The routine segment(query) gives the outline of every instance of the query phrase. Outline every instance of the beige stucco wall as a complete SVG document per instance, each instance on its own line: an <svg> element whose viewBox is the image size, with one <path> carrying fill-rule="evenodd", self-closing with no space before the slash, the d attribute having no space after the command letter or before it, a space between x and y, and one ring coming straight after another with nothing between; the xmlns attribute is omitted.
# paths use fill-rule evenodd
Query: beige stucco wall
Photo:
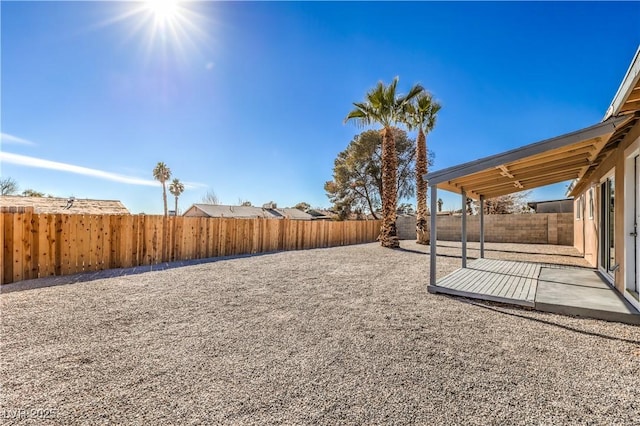
<svg viewBox="0 0 640 426"><path fill-rule="evenodd" d="M599 234L600 193L599 188L600 181L612 172L615 179L615 237L616 243L615 252L616 262L619 266L614 278L615 287L620 291L624 292L624 281L625 267L624 263L626 234L624 230L625 198L625 159L624 151L631 145L640 138L640 123L638 123L631 130L610 156L597 168L588 181L581 183L580 191L576 196L576 201L581 194L588 201L588 189L595 186L595 212L593 220L575 220L574 227L574 245L594 267L598 266ZM574 211L579 206L574 203Z"/></svg>

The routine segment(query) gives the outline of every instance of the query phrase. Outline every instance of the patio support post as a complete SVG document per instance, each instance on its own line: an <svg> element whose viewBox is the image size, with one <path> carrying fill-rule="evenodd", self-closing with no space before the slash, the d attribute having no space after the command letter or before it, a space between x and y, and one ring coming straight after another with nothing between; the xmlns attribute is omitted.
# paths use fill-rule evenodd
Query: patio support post
<svg viewBox="0 0 640 426"><path fill-rule="evenodd" d="M467 199L466 192L463 188L461 191L462 199L462 233L461 237L462 245L462 268L466 268L467 260L467 222L466 224L467 218Z"/></svg>
<svg viewBox="0 0 640 426"><path fill-rule="evenodd" d="M436 286L436 275L437 271L436 262L437 230L436 222L437 210L437 186L432 184L431 189L430 218L430 285Z"/></svg>
<svg viewBox="0 0 640 426"><path fill-rule="evenodd" d="M480 209L479 213L480 231L479 235L480 245L480 258L484 258L484 241L485 237L484 232L484 197L485 196L481 195L479 201L479 209Z"/></svg>

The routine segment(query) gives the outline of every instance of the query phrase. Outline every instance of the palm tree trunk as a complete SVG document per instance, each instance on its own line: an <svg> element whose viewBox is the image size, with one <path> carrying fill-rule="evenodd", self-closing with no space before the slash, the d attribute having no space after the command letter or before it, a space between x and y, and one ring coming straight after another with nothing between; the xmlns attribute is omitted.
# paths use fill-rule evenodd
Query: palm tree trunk
<svg viewBox="0 0 640 426"><path fill-rule="evenodd" d="M395 248L399 247L399 240L397 236L396 225L397 199L397 155L394 136L391 128L385 127L382 131L382 207L382 224L379 239L383 247Z"/></svg>
<svg viewBox="0 0 640 426"><path fill-rule="evenodd" d="M175 212L174 216L178 217L178 196L175 196Z"/></svg>
<svg viewBox="0 0 640 426"><path fill-rule="evenodd" d="M416 172L417 204L416 229L418 244L429 244L429 234L427 226L427 183L423 177L427 172L427 156L426 137L422 127L418 131L416 154Z"/></svg>
<svg viewBox="0 0 640 426"><path fill-rule="evenodd" d="M166 185L164 181L162 181L163 193L163 199L164 211L164 215L165 217L168 216L167 196L166 191Z"/></svg>

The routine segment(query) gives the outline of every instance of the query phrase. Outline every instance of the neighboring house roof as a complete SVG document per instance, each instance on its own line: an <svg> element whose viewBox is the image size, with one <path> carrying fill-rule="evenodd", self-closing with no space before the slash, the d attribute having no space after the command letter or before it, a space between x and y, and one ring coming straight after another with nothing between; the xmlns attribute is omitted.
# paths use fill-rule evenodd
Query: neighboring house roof
<svg viewBox="0 0 640 426"><path fill-rule="evenodd" d="M35 197L15 196L5 195L0 198L0 205L3 210L33 208L34 213L63 214L131 214L128 210L120 201L110 200L73 199L72 203L70 198L48 197Z"/></svg>
<svg viewBox="0 0 640 426"><path fill-rule="evenodd" d="M336 214L328 210L318 209L311 209L306 212L312 216L313 216L314 220L325 219L332 219L337 216Z"/></svg>
<svg viewBox="0 0 640 426"><path fill-rule="evenodd" d="M527 206L532 209L537 213L573 213L573 204L574 200L570 198L565 199L540 201L528 202Z"/></svg>
<svg viewBox="0 0 640 426"><path fill-rule="evenodd" d="M185 213L184 215L188 215L193 208L203 213L207 216L212 217L246 218L275 218L275 216L267 210L260 207L250 206L235 206L223 205L201 204L193 204Z"/></svg>
<svg viewBox="0 0 640 426"><path fill-rule="evenodd" d="M292 208L279 208L275 210L280 214L285 217L290 219L303 220L310 220L314 219L314 216L298 209Z"/></svg>
<svg viewBox="0 0 640 426"><path fill-rule="evenodd" d="M186 216L193 215L194 209L206 216L213 217L244 218L274 218L281 219L286 218L298 220L312 220L312 216L300 210L291 208L266 208L251 206L236 206L222 205L200 204L194 204L183 214Z"/></svg>

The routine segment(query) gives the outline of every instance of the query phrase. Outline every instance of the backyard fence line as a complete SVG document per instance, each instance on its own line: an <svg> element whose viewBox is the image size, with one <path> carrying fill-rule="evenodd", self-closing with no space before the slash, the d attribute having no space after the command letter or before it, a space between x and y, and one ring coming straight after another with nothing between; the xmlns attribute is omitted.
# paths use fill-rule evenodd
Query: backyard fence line
<svg viewBox="0 0 640 426"><path fill-rule="evenodd" d="M2 240L1 284L42 277L68 275L82 272L150 265L173 261L210 258L214 257L339 246L372 242L377 240L381 221L308 221L284 219L251 219L153 216L147 215L89 215L67 214L36 214L30 211L1 212L0 236Z"/></svg>
<svg viewBox="0 0 640 426"><path fill-rule="evenodd" d="M574 226L575 220L572 213L538 213L534 214L519 214L485 215L485 242L543 244L565 245L572 246L574 242ZM436 219L438 240L449 241L461 241L461 224L462 218L458 216L438 216ZM398 234L401 239L416 239L415 224L415 216L399 216L397 223ZM479 241L480 234L479 215L467 216L467 241ZM428 221L428 228L430 232L430 222Z"/></svg>

